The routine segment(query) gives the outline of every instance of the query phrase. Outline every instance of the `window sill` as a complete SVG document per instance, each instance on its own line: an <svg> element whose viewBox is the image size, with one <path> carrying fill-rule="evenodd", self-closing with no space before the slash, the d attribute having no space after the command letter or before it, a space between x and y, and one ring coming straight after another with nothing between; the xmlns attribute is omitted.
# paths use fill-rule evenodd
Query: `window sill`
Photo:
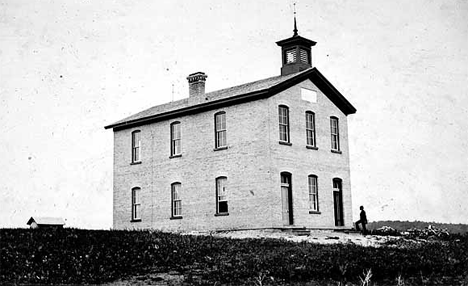
<svg viewBox="0 0 468 286"><path fill-rule="evenodd" d="M141 219L133 219L129 222L141 222Z"/></svg>
<svg viewBox="0 0 468 286"><path fill-rule="evenodd" d="M137 165L143 163L141 161L137 161L135 162L131 162L130 165Z"/></svg>
<svg viewBox="0 0 468 286"><path fill-rule="evenodd" d="M229 149L228 148L227 146L221 146L223 147L218 147L213 149L213 151L217 151Z"/></svg>
<svg viewBox="0 0 468 286"><path fill-rule="evenodd" d="M279 141L279 144L283 145L292 146L292 143L283 141Z"/></svg>
<svg viewBox="0 0 468 286"><path fill-rule="evenodd" d="M342 152L338 150L331 150L332 153L341 154L342 154Z"/></svg>
<svg viewBox="0 0 468 286"><path fill-rule="evenodd" d="M172 155L169 157L170 159L175 158L182 157L182 154L175 154L177 155Z"/></svg>
<svg viewBox="0 0 468 286"><path fill-rule="evenodd" d="M314 150L318 150L318 147L314 146L306 145L306 148L309 149Z"/></svg>
<svg viewBox="0 0 468 286"><path fill-rule="evenodd" d="M321 212L319 211L309 211L309 214L321 214Z"/></svg>
<svg viewBox="0 0 468 286"><path fill-rule="evenodd" d="M169 219L171 220L175 220L182 219L184 218L181 216L173 216Z"/></svg>
<svg viewBox="0 0 468 286"><path fill-rule="evenodd" d="M229 216L229 213L218 213L213 216Z"/></svg>

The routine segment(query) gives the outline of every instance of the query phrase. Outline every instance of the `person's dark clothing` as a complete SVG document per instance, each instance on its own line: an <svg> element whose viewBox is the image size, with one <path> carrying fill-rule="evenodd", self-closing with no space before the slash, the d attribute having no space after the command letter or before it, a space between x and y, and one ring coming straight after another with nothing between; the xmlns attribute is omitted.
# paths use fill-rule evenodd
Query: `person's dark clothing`
<svg viewBox="0 0 468 286"><path fill-rule="evenodd" d="M366 234L367 232L366 226L367 222L366 212L362 209L360 213L360 220L359 220L355 223L356 227L356 230L360 231L359 223L360 224L362 225L362 234Z"/></svg>

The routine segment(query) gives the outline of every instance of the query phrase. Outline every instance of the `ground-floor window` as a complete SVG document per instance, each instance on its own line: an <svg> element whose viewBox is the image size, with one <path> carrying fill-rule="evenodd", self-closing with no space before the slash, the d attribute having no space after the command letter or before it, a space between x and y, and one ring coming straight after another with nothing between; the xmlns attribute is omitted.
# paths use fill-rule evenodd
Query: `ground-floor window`
<svg viewBox="0 0 468 286"><path fill-rule="evenodd" d="M313 211L318 212L319 210L318 191L318 183L317 176L313 175L309 175L308 178L309 199L309 207L310 211Z"/></svg>
<svg viewBox="0 0 468 286"><path fill-rule="evenodd" d="M171 186L172 213L172 217L178 217L182 216L182 209L181 190L181 184L179 183L173 183Z"/></svg>
<svg viewBox="0 0 468 286"><path fill-rule="evenodd" d="M141 206L140 197L140 188L133 188L132 191L132 221L141 220L141 215L140 210Z"/></svg>
<svg viewBox="0 0 468 286"><path fill-rule="evenodd" d="M226 187L227 179L226 177L218 177L216 180L216 207L217 205L216 213L219 214L227 214L228 212L228 208L227 191Z"/></svg>

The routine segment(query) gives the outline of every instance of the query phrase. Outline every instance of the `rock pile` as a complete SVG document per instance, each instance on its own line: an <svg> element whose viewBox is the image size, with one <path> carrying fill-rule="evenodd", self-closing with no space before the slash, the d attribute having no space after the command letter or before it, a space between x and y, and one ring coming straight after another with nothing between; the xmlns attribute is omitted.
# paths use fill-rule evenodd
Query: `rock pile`
<svg viewBox="0 0 468 286"><path fill-rule="evenodd" d="M401 232L391 227L387 226L383 226L379 228L372 231L372 235L391 236L402 236L408 239L447 239L450 235L447 229L437 228L429 224L426 228L422 229L415 228L411 228L404 232Z"/></svg>
<svg viewBox="0 0 468 286"><path fill-rule="evenodd" d="M391 236L400 236L401 234L400 232L393 228L388 226L383 226L379 228L372 231L372 235Z"/></svg>
<svg viewBox="0 0 468 286"><path fill-rule="evenodd" d="M407 233L405 233L405 237L415 239L445 239L449 237L450 235L447 229L442 229L434 227L430 225L424 229L420 229L414 228L408 229Z"/></svg>

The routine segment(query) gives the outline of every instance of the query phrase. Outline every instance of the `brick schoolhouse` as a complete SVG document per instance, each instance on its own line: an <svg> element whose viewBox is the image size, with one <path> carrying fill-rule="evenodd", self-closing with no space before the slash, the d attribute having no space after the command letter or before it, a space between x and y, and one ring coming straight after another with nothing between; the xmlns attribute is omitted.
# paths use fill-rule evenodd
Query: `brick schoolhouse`
<svg viewBox="0 0 468 286"><path fill-rule="evenodd" d="M117 229L150 228L173 231L246 229L303 228L352 228L352 215L347 116L357 111L348 101L312 64L311 49L317 43L298 35L295 24L293 36L277 43L281 48L282 65L281 75L205 94L206 73L198 72L188 76L189 97L184 99L153 107L105 127L114 131L113 208L113 226Z"/></svg>

